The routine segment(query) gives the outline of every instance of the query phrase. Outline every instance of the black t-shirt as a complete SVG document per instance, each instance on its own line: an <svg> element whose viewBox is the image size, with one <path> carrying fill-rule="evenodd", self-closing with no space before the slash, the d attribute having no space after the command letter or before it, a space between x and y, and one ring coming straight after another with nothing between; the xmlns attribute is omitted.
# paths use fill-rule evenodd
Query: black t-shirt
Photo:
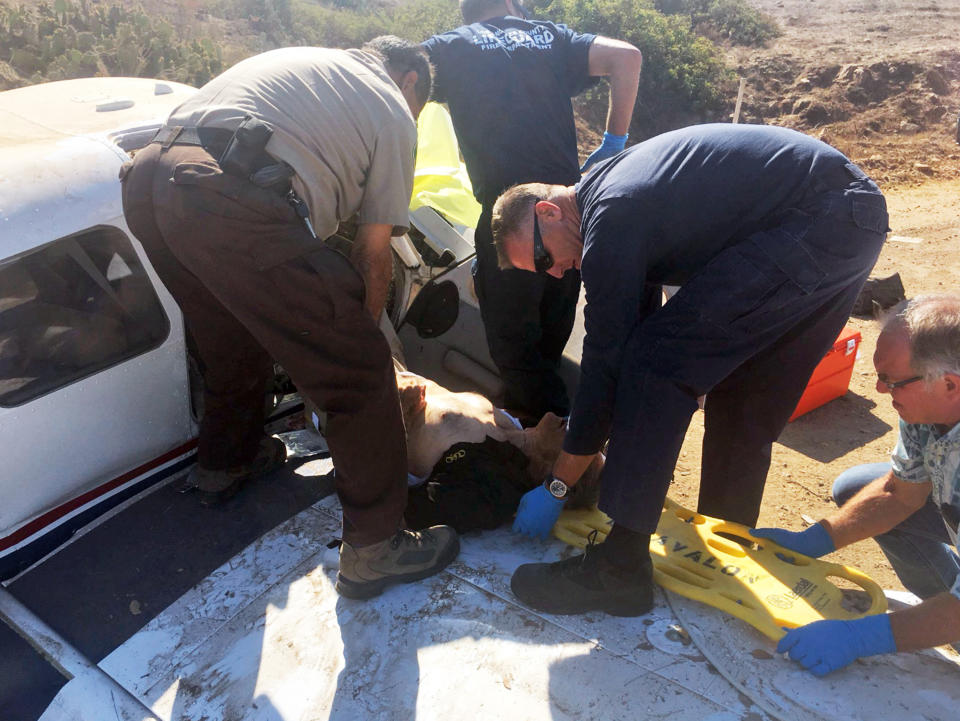
<svg viewBox="0 0 960 721"><path fill-rule="evenodd" d="M519 182L571 184L579 180L579 164L571 98L593 82L588 73L588 52L595 35L577 33L562 25L507 16L463 26L428 39L424 45L435 67L434 100L447 103L477 200L489 206L504 188Z"/></svg>
<svg viewBox="0 0 960 721"><path fill-rule="evenodd" d="M598 165L576 187L584 245L580 272L586 292L585 330L580 383L563 448L573 454L596 453L609 430L622 350L637 321L647 284L682 285L725 248L774 223L809 192L811 178L851 162L843 154L828 145L799 132L773 126L710 124L679 129L647 140Z"/></svg>

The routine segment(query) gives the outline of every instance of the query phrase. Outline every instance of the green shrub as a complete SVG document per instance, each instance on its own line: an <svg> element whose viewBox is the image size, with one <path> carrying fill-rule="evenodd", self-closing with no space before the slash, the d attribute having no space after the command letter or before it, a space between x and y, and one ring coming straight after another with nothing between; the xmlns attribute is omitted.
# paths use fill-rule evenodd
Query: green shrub
<svg viewBox="0 0 960 721"><path fill-rule="evenodd" d="M327 0L326 5L307 0L204 0L180 5L169 19L146 14L140 7L126 7L117 0L105 0L94 5L86 0L55 0L28 7L8 7L0 0L0 49L0 59L8 62L21 77L37 81L106 73L159 77L200 86L225 68L224 53L231 62L261 51L285 45L310 45L330 47L357 47L376 35L390 33L417 42L461 24L457 0L412 0L388 5L381 0ZM631 42L643 51L644 61L639 97L630 132L636 140L682 125L720 118L733 91L731 75L713 43L693 32L695 14L700 27L714 27L714 34L761 38L763 25L753 25L744 0L527 0L535 16L565 23L578 31L597 33ZM196 27L197 18L213 16L245 23L250 32L237 37L227 51L222 41L203 35ZM578 100L578 106L593 127L602 127L606 106L606 89L595 87ZM665 16L657 7L675 14Z"/></svg>
<svg viewBox="0 0 960 721"><path fill-rule="evenodd" d="M93 33L84 31L77 34L77 48L80 50L85 52L93 49L95 44L95 37Z"/></svg>
<svg viewBox="0 0 960 721"><path fill-rule="evenodd" d="M387 32L384 19L377 15L363 14L350 10L341 10L329 7L299 3L293 7L294 24L296 31L294 36L295 44L343 48L360 46L368 39Z"/></svg>
<svg viewBox="0 0 960 721"><path fill-rule="evenodd" d="M453 0L413 0L397 6L388 13L389 32L414 42L420 42L435 34L452 29L463 23L457 2Z"/></svg>
<svg viewBox="0 0 960 721"><path fill-rule="evenodd" d="M36 52L26 48L15 48L12 52L10 63L18 73L22 75L31 74L37 72L42 66L41 61Z"/></svg>
<svg viewBox="0 0 960 721"><path fill-rule="evenodd" d="M0 4L0 48L8 49L9 57L5 58L21 77L28 77L34 82L95 75L105 73L119 75L140 75L165 78L200 86L223 69L219 45L209 41L199 42L177 31L164 19L147 15L141 8L128 9L119 4L93 7L82 1L78 6L69 0L55 0L54 6L44 2L31 7L23 6L15 8ZM267 0L282 8L283 0Z"/></svg>
<svg viewBox="0 0 960 721"><path fill-rule="evenodd" d="M655 9L651 0L552 0L543 10L558 22L562 22L579 31L596 33L630 42L641 50L644 60L637 106L631 128L631 137L640 139L690 123L718 119L732 90L733 78L717 48L708 40L695 34L682 17L666 16ZM606 93L593 90L590 96L591 104L597 106L595 113L605 109L602 102L595 102ZM596 114L591 120L602 123L602 118Z"/></svg>
<svg viewBox="0 0 960 721"><path fill-rule="evenodd" d="M655 0L655 8L665 14L686 16L690 19L691 27L700 33L739 45L756 46L765 44L770 40L781 35L782 31L772 17L749 4L748 0Z"/></svg>
<svg viewBox="0 0 960 721"><path fill-rule="evenodd" d="M782 31L771 17L753 8L743 0L714 0L708 8L702 23L705 27L714 28L717 33L735 44L753 46L763 45L770 40L781 35Z"/></svg>
<svg viewBox="0 0 960 721"><path fill-rule="evenodd" d="M59 80L91 76L96 74L98 68L96 56L91 53L83 53L77 49L72 49L54 59L47 69L47 79L52 80Z"/></svg>
<svg viewBox="0 0 960 721"><path fill-rule="evenodd" d="M432 35L458 26L462 21L457 3L453 0L412 0L395 6L383 7L376 10L353 10L351 4L338 2L336 8L299 1L294 7L294 40L299 43L328 47L357 47L373 37L383 34L392 34L414 42L420 42ZM366 7L367 3L357 3L357 7Z"/></svg>
<svg viewBox="0 0 960 721"><path fill-rule="evenodd" d="M732 77L715 45L691 31L689 19L682 17L667 17L653 8L653 0L533 0L527 3L537 17L565 23L579 31L596 33L628 41L640 48L645 57L638 104L631 129L632 136L637 140L684 124L719 118L732 91ZM372 2L338 3L338 7L301 2L294 3L293 42L332 47L355 47L378 34L389 33L417 42L462 23L456 0L416 0L364 12L351 11L347 6L372 7ZM595 89L587 92L580 103L592 125L602 127L606 105L606 89Z"/></svg>

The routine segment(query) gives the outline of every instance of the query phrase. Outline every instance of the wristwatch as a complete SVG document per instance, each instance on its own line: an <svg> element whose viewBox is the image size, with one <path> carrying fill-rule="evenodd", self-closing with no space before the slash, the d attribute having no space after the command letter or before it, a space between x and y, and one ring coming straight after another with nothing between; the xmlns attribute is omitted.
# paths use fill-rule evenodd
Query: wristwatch
<svg viewBox="0 0 960 721"><path fill-rule="evenodd" d="M544 482L544 486L552 496L558 499L565 499L569 491L569 486L563 481L549 474Z"/></svg>

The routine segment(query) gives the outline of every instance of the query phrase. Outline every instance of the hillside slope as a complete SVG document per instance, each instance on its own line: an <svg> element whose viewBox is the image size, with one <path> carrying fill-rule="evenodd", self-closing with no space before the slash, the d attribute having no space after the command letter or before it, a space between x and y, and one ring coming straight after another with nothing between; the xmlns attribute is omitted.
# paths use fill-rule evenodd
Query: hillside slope
<svg viewBox="0 0 960 721"><path fill-rule="evenodd" d="M747 82L743 111L744 121L774 123L803 130L823 138L849 155L883 185L960 177L960 151L956 143L960 80L960 3L942 0L751 0L755 5L777 18L785 34L763 49L733 48L727 56Z"/></svg>

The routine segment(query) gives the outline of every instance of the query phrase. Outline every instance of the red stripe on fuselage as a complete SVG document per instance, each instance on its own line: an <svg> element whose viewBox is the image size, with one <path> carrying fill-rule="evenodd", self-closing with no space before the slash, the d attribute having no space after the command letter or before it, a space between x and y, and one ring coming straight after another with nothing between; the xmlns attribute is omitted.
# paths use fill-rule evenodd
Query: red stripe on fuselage
<svg viewBox="0 0 960 721"><path fill-rule="evenodd" d="M85 493L47 512L31 521L8 536L0 539L0 552L4 551L36 533L71 512L97 498L123 485L129 481L195 448L197 444L197 439L193 439L132 470Z"/></svg>

